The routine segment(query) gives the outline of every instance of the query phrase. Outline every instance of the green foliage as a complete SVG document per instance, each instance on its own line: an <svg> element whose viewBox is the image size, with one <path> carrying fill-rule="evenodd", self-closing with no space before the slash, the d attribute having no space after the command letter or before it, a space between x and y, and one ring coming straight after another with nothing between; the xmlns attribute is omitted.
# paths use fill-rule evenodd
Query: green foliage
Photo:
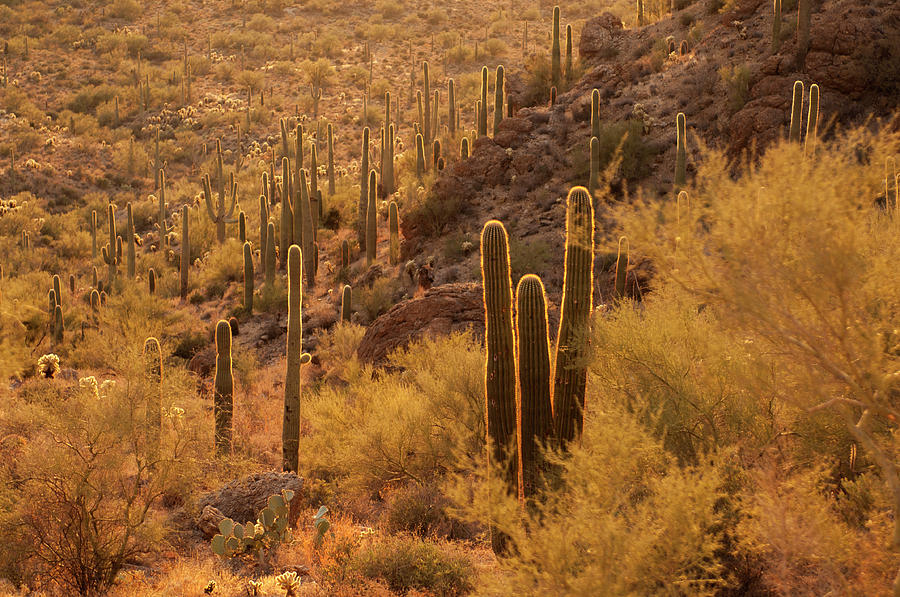
<svg viewBox="0 0 900 597"><path fill-rule="evenodd" d="M749 94L749 90L751 74L749 68L745 65L734 65L732 66L724 66L719 69L719 77L725 87L728 98L728 108L733 113L739 111L746 104Z"/></svg>
<svg viewBox="0 0 900 597"><path fill-rule="evenodd" d="M256 522L238 523L229 518L224 518L219 524L220 533L215 535L211 541L211 548L214 554L226 558L232 558L246 554L255 556L260 562L266 562L272 551L279 545L292 542L293 538L289 523L290 503L294 496L294 491L283 489L280 494L271 495L267 501L267 506L259 512Z"/></svg>

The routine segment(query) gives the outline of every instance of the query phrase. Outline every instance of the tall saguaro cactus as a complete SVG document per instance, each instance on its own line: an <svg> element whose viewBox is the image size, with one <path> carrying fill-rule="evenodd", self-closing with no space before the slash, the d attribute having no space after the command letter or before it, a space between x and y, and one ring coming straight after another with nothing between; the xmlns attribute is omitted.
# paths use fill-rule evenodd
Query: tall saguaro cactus
<svg viewBox="0 0 900 597"><path fill-rule="evenodd" d="M302 319L301 302L303 266L301 248L293 244L288 250L288 316L286 350L286 365L284 395L284 408L282 442L282 454L283 470L297 472L299 464L300 402L301 384L300 365L309 361L309 355L302 352Z"/></svg>
<svg viewBox="0 0 900 597"><path fill-rule="evenodd" d="M232 427L234 382L232 366L232 333L228 321L220 320L215 327L216 355L214 387L215 453L218 458L230 454L232 447Z"/></svg>
<svg viewBox="0 0 900 597"><path fill-rule="evenodd" d="M482 69L482 77L481 98L477 113L477 136L480 137L487 136L487 114L488 80L488 70L485 65Z"/></svg>
<svg viewBox="0 0 900 597"><path fill-rule="evenodd" d="M798 143L801 141L802 129L802 110L804 94L804 84L800 80L794 82L793 90L791 116L789 132L789 140L793 143Z"/></svg>
<svg viewBox="0 0 900 597"><path fill-rule="evenodd" d="M448 79L448 131L451 136L455 135L456 130L457 111L455 89L455 83L453 78Z"/></svg>
<svg viewBox="0 0 900 597"><path fill-rule="evenodd" d="M377 186L375 170L371 170L369 178L369 196L367 210L366 243L366 257L367 267L375 263L377 247L377 221L376 190Z"/></svg>
<svg viewBox="0 0 900 597"><path fill-rule="evenodd" d="M517 287L517 305L516 330L518 365L519 400L518 425L518 468L519 496L523 501L531 498L539 489L542 469L541 458L541 445L549 440L553 432L553 420L551 398L551 373L546 301L543 283L539 277L529 274L521 278Z"/></svg>
<svg viewBox="0 0 900 597"><path fill-rule="evenodd" d="M345 285L342 290L341 307L341 321L347 323L351 322L352 304L352 289L350 285Z"/></svg>
<svg viewBox="0 0 900 597"><path fill-rule="evenodd" d="M108 229L109 239L107 245L101 249L102 259L108 266L108 272L107 285L111 288L114 281L117 275L117 266L119 262L120 255L117 249L117 241L118 237L116 232L115 215L115 210L114 205L110 204L107 209L108 217Z"/></svg>
<svg viewBox="0 0 900 597"><path fill-rule="evenodd" d="M385 116L384 127L386 136L384 141L384 145L382 163L382 185L385 196L390 197L394 190L395 185L394 160L395 127L390 121L391 99L390 92L385 92Z"/></svg>
<svg viewBox="0 0 900 597"><path fill-rule="evenodd" d="M330 122L327 125L327 167L328 189L328 196L334 196L336 188L334 158L334 149L333 126Z"/></svg>
<svg viewBox="0 0 900 597"><path fill-rule="evenodd" d="M360 194L358 202L357 238L360 249L365 246L366 224L366 218L368 202L369 151L370 139L370 131L368 127L364 127L361 152L360 171Z"/></svg>
<svg viewBox="0 0 900 597"><path fill-rule="evenodd" d="M487 433L490 446L488 462L503 468L505 481L510 494L515 494L517 485L516 430L516 350L513 323L513 303L507 232L502 223L491 219L483 228L481 240L481 259L486 329L485 395L486 403ZM505 542L502 535L492 530L492 546L495 552L503 552Z"/></svg>
<svg viewBox="0 0 900 597"><path fill-rule="evenodd" d="M161 411L162 387L162 373L163 369L161 348L158 340L154 337L148 337L144 343L143 352L146 374L151 385L150 391L148 391L146 409L146 426L148 449L149 456L154 459L158 456L162 422Z"/></svg>
<svg viewBox="0 0 900 597"><path fill-rule="evenodd" d="M773 0L773 15L772 38L772 43L771 45L773 54L778 52L780 48L781 42L782 16L782 0Z"/></svg>
<svg viewBox="0 0 900 597"><path fill-rule="evenodd" d="M294 234L293 225L293 216L291 204L290 182L291 176L289 161L287 158L282 158L282 175L281 212L279 238L279 260L281 269L286 266L287 254L289 248L293 241Z"/></svg>
<svg viewBox="0 0 900 597"><path fill-rule="evenodd" d="M629 244L626 236L619 237L615 275L615 299L622 300L625 296L627 272L629 265Z"/></svg>
<svg viewBox="0 0 900 597"><path fill-rule="evenodd" d="M252 313L253 307L254 283L254 270L252 256L252 250L250 242L244 242L243 247L243 305L247 313Z"/></svg>
<svg viewBox="0 0 900 597"><path fill-rule="evenodd" d="M275 284L276 254L275 243L275 227L273 222L269 222L267 226L266 245L265 245L263 261L265 264L265 284L268 291L273 291Z"/></svg>
<svg viewBox="0 0 900 597"><path fill-rule="evenodd" d="M129 280L133 280L136 274L136 253L134 235L135 237L135 231L132 205L130 201L126 205L127 220L126 218L126 269Z"/></svg>
<svg viewBox="0 0 900 597"><path fill-rule="evenodd" d="M555 6L553 10L552 33L551 60L551 85L560 90L561 78L561 57L560 34L560 10L559 6Z"/></svg>
<svg viewBox="0 0 900 597"><path fill-rule="evenodd" d="M598 137L595 136L590 139L590 143L589 147L590 151L590 165L588 187L589 192L593 197L599 185L600 146Z"/></svg>
<svg viewBox="0 0 900 597"><path fill-rule="evenodd" d="M96 261L98 254L97 227L97 215L96 210L92 210L91 215L91 226L92 248L92 260Z"/></svg>
<svg viewBox="0 0 900 597"><path fill-rule="evenodd" d="M817 84L810 85L809 102L809 106L805 142L805 152L809 153L814 150L817 138L817 128L819 112L820 90Z"/></svg>
<svg viewBox="0 0 900 597"><path fill-rule="evenodd" d="M594 215L590 193L583 187L573 187L567 198L565 260L563 290L556 356L553 400L556 434L562 445L581 435L587 372L585 363L593 296L593 261Z"/></svg>
<svg viewBox="0 0 900 597"><path fill-rule="evenodd" d="M811 6L811 0L798 0L797 40L796 57L796 66L798 70L804 71L806 58L809 50L810 42Z"/></svg>
<svg viewBox="0 0 900 597"><path fill-rule="evenodd" d="M390 264L395 265L399 263L400 250L399 229L399 209L396 201L391 201L389 205L389 229L390 251Z"/></svg>
<svg viewBox="0 0 900 597"><path fill-rule="evenodd" d="M180 267L180 295L182 300L186 299L188 291L188 283L189 271L191 262L190 259L189 219L189 213L187 205L182 207L181 215L182 225Z"/></svg>
<svg viewBox="0 0 900 597"><path fill-rule="evenodd" d="M496 70L495 83L494 115L493 128L494 135L496 135L503 118L503 108L505 95L504 76L504 69L502 65L498 65Z"/></svg>
<svg viewBox="0 0 900 597"><path fill-rule="evenodd" d="M237 221L233 216L237 202L236 198L237 188L233 173L232 173L226 189L223 160L220 140L216 140L216 153L217 153L215 170L217 190L216 198L213 197L211 180L209 175L203 176L203 193L209 217L216 224L217 234L217 241L221 244L225 242L227 223L233 223Z"/></svg>
<svg viewBox="0 0 900 597"><path fill-rule="evenodd" d="M686 121L684 113L678 113L676 120L676 158L675 185L678 189L686 184Z"/></svg>

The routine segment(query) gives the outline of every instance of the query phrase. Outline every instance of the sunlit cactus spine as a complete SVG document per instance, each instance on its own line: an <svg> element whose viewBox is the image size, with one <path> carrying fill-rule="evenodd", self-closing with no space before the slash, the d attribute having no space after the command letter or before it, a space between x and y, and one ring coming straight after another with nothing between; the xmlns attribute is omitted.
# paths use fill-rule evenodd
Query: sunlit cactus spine
<svg viewBox="0 0 900 597"><path fill-rule="evenodd" d="M367 210L366 241L366 257L367 267L375 263L377 246L377 219L376 190L377 186L375 170L371 170L369 178L369 197Z"/></svg>
<svg viewBox="0 0 900 597"><path fill-rule="evenodd" d="M228 185L226 185L223 160L220 140L216 140L216 162L215 169L217 192L215 199L213 196L210 176L206 175L202 178L204 199L209 217L216 225L217 235L217 241L220 245L225 242L226 234L226 224L237 222L233 217L236 205L237 186L232 173Z"/></svg>
<svg viewBox="0 0 900 597"><path fill-rule="evenodd" d="M481 240L481 263L485 312L485 337L486 343L485 384L487 432L490 447L488 462L505 470L504 478L509 494L515 494L517 485L516 430L516 351L513 321L513 302L507 233L502 223L491 219L483 228ZM505 541L501 534L492 529L492 546L496 553L504 551Z"/></svg>
<svg viewBox="0 0 900 597"><path fill-rule="evenodd" d="M351 322L352 300L352 289L350 285L345 285L342 290L341 309L341 321L347 323Z"/></svg>
<svg viewBox="0 0 900 597"><path fill-rule="evenodd" d="M91 228L92 250L92 260L96 260L98 255L97 227L97 215L96 210L92 210L91 215Z"/></svg>
<svg viewBox="0 0 900 597"><path fill-rule="evenodd" d="M802 129L802 112L804 93L804 84L798 80L794 82L793 90L791 116L789 132L789 141L793 143L799 143L801 139Z"/></svg>
<svg viewBox="0 0 900 597"><path fill-rule="evenodd" d="M485 65L482 69L482 76L481 97L477 115L477 133L478 137L487 136L488 88L488 69Z"/></svg>
<svg viewBox="0 0 900 597"><path fill-rule="evenodd" d="M151 296L156 293L157 281L157 276L154 268L150 267L148 271L148 292Z"/></svg>
<svg viewBox="0 0 900 597"><path fill-rule="evenodd" d="M565 264L555 364L555 373L553 399L556 434L562 446L580 436L583 425L583 414L587 372L586 365L587 347L593 296L593 266L594 212L590 193L583 187L573 187L567 196L566 223Z"/></svg>
<svg viewBox="0 0 900 597"><path fill-rule="evenodd" d="M189 221L189 211L186 205L182 207L181 216L182 223L181 245L180 268L180 296L183 301L187 298L189 278L189 270L191 265L190 254Z"/></svg>
<svg viewBox="0 0 900 597"><path fill-rule="evenodd" d="M561 79L561 57L560 34L560 10L559 6L555 6L553 10L552 33L551 60L551 85L558 88L560 87Z"/></svg>
<svg viewBox="0 0 900 597"><path fill-rule="evenodd" d="M111 203L107 208L108 214L108 228L109 240L106 246L101 249L102 259L108 266L107 285L111 287L117 275L117 267L119 260L119 256L117 253L117 238L115 220L115 211L114 207Z"/></svg>
<svg viewBox="0 0 900 597"><path fill-rule="evenodd" d="M162 375L163 369L161 348L158 340L152 336L145 340L143 351L145 370L150 386L147 396L146 415L146 426L148 450L151 460L155 460L159 453L162 419Z"/></svg>
<svg viewBox="0 0 900 597"><path fill-rule="evenodd" d="M391 201L389 205L389 227L390 249L390 261L391 265L395 265L399 263L400 253L399 228L399 209L396 201Z"/></svg>
<svg viewBox="0 0 900 597"><path fill-rule="evenodd" d="M546 298L543 283L539 277L530 274L522 277L517 285L516 337L517 341L519 401L518 426L518 478L520 499L529 500L539 491L542 472L541 448L552 436L554 430L551 397L551 370Z"/></svg>
<svg viewBox="0 0 900 597"><path fill-rule="evenodd" d="M247 313L252 313L253 307L254 285L254 269L252 257L252 248L250 243L245 241L243 245L243 306Z"/></svg>
<svg viewBox="0 0 900 597"><path fill-rule="evenodd" d="M270 291L274 289L275 283L276 258L275 237L275 227L273 222L268 222L267 229L266 243L262 260L265 265L265 282L266 288Z"/></svg>
<svg viewBox="0 0 900 597"><path fill-rule="evenodd" d="M676 187L683 187L686 183L686 122L684 113L678 113L676 120L676 159L675 182Z"/></svg>
<svg viewBox="0 0 900 597"><path fill-rule="evenodd" d="M467 137L462 137L460 144L460 156L461 160L466 160L469 156L469 141Z"/></svg>
<svg viewBox="0 0 900 597"><path fill-rule="evenodd" d="M216 352L214 387L215 455L221 457L230 454L232 449L232 427L234 382L232 366L232 331L228 321L220 320L217 324L215 330Z"/></svg>
<svg viewBox="0 0 900 597"><path fill-rule="evenodd" d="M136 264L135 233L132 204L129 201L126 206L126 212L127 216L126 223L126 266L128 278L131 280L136 276Z"/></svg>
<svg viewBox="0 0 900 597"><path fill-rule="evenodd" d="M366 225L366 217L368 205L368 190L369 156L370 132L369 127L364 127L363 133L360 168L360 193L358 202L357 221L357 239L359 247L365 247Z"/></svg>
<svg viewBox="0 0 900 597"><path fill-rule="evenodd" d="M332 197L335 193L336 187L335 175L334 156L333 124L329 122L327 125L327 167L328 189L328 195Z"/></svg>
<svg viewBox="0 0 900 597"><path fill-rule="evenodd" d="M349 268L350 264L350 248L349 243L346 239L341 242L341 268L345 269Z"/></svg>
<svg viewBox="0 0 900 597"><path fill-rule="evenodd" d="M264 277L266 272L265 251L267 244L267 235L269 216L269 211L265 195L260 195L259 200L259 232L260 240L259 247L261 252L260 259L260 266L261 272Z"/></svg>
<svg viewBox="0 0 900 597"><path fill-rule="evenodd" d="M385 134L387 135L384 142L382 165L382 184L384 195L389 197L394 191L395 186L394 157L395 127L390 121L391 97L389 92L385 92Z"/></svg>
<svg viewBox="0 0 900 597"><path fill-rule="evenodd" d="M448 79L448 131L451 136L455 135L456 131L457 109L455 91L455 83L453 78Z"/></svg>
<svg viewBox="0 0 900 597"><path fill-rule="evenodd" d="M301 382L300 365L309 361L309 355L302 352L302 307L301 303L303 266L300 247L293 245L289 248L288 261L288 315L286 349L286 363L282 444L283 470L297 472L299 464L300 405Z"/></svg>
<svg viewBox="0 0 900 597"><path fill-rule="evenodd" d="M500 123L502 122L504 110L503 109L505 94L504 73L504 69L502 65L498 65L496 70L495 81L494 117L493 126L493 132L495 136L499 129Z"/></svg>
<svg viewBox="0 0 900 597"><path fill-rule="evenodd" d="M293 242L293 217L289 189L289 185L291 177L288 158L282 158L282 193L279 244L279 260L281 269L286 266L287 254L288 248Z"/></svg>
<svg viewBox="0 0 900 597"><path fill-rule="evenodd" d="M820 90L817 84L810 85L809 106L804 150L808 153L814 151L817 138L817 129L819 113Z"/></svg>
<svg viewBox="0 0 900 597"><path fill-rule="evenodd" d="M424 137L420 134L416 134L416 174L417 180L421 183L424 179L426 159L425 157L424 142Z"/></svg>
<svg viewBox="0 0 900 597"><path fill-rule="evenodd" d="M629 265L629 244L627 238L623 236L619 238L616 264L615 277L614 296L618 301L625 298L627 272Z"/></svg>

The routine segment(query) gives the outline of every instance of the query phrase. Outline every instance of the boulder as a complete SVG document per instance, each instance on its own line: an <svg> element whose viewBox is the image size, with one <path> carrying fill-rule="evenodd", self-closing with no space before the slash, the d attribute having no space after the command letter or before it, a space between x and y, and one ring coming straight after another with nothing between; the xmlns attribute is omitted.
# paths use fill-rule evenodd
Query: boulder
<svg viewBox="0 0 900 597"><path fill-rule="evenodd" d="M406 347L412 342L424 336L436 336L472 329L479 335L483 335L484 323L483 295L480 284L468 283L454 283L432 287L423 296L403 301L375 320L367 330L356 353L363 362L378 364L383 363L389 354L396 349Z"/></svg>
<svg viewBox="0 0 900 597"><path fill-rule="evenodd" d="M603 60L613 59L618 55L623 46L626 35L621 19L610 13L606 12L587 21L582 30L579 46L579 54L582 59Z"/></svg>
<svg viewBox="0 0 900 597"><path fill-rule="evenodd" d="M296 505L304 481L295 474L290 472L279 473L275 472L254 474L234 481L216 491L201 496L198 503L201 513L196 525L206 534L214 520L218 526L219 516L231 518L238 523L255 522L260 511L265 508L269 497L279 493L284 489L292 490L296 495L291 503L289 521L291 525L295 524L301 510Z"/></svg>

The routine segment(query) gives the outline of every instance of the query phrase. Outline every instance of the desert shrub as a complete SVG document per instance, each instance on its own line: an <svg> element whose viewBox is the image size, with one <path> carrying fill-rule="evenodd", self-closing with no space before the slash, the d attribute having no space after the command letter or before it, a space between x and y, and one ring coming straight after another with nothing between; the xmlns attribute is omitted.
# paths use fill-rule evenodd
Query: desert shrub
<svg viewBox="0 0 900 597"><path fill-rule="evenodd" d="M513 234L510 238L510 269L514 283L525 274L543 272L552 259L550 247L545 240L518 236Z"/></svg>
<svg viewBox="0 0 900 597"><path fill-rule="evenodd" d="M137 0L114 0L110 8L110 14L112 17L127 20L134 20L142 14L142 8L141 3Z"/></svg>
<svg viewBox="0 0 900 597"><path fill-rule="evenodd" d="M728 98L728 108L733 113L739 111L745 105L749 95L750 80L751 76L749 68L745 65L735 65L730 67L726 66L719 69L719 77L725 87Z"/></svg>
<svg viewBox="0 0 900 597"><path fill-rule="evenodd" d="M369 322L373 321L382 314L388 311L395 301L395 295L397 288L396 280L383 277L378 279L368 288L360 288L357 294L359 298L355 302L359 311L365 320Z"/></svg>
<svg viewBox="0 0 900 597"><path fill-rule="evenodd" d="M470 562L459 550L448 545L441 545L413 537L391 536L373 540L363 545L355 556L354 566L366 577L384 581L394 591L405 593L413 589L423 590L440 597L452 597L466 594L474 588L474 571Z"/></svg>
<svg viewBox="0 0 900 597"><path fill-rule="evenodd" d="M471 480L463 481L455 496L482 520L492 517L499 529L510 537L510 557L500 561L501 573L484 574L479 580L479 590L484 595L535 594L576 596L673 594L714 595L726 585L724 568L718 554L723 540L722 491L723 476L720 465L707 462L700 468L680 468L641 424L623 410L605 407L589 413L581 443L565 460L553 459L559 469L561 490L549 492L529 510L523 525L518 500L502 497L506 494L499 487L478 483L474 496L470 497ZM589 390L588 399L601 399Z"/></svg>
<svg viewBox="0 0 900 597"><path fill-rule="evenodd" d="M446 338L424 341L392 356L389 361L394 373L383 372L373 380L370 368L348 367L343 378L347 385L326 385L304 401L303 419L309 422L310 432L301 438L301 451L312 476L331 480L345 500L358 491L376 496L384 488L408 481L425 487L454 467L461 454L480 454L484 441L482 355L469 335L457 335Z"/></svg>
<svg viewBox="0 0 900 597"><path fill-rule="evenodd" d="M450 514L453 505L452 501L435 486L421 486L414 483L408 484L390 493L386 500L386 508L383 518L386 529L393 533L409 533L424 537L434 537L446 539L473 539L478 527L461 521Z"/></svg>
<svg viewBox="0 0 900 597"><path fill-rule="evenodd" d="M656 153L653 147L644 141L644 123L637 119L630 119L623 122L602 122L599 140L599 168L602 173L614 160L618 160L618 171L622 177L630 181L643 179L650 170ZM577 148L573 161L576 179L587 182L590 170L590 159L589 146Z"/></svg>

